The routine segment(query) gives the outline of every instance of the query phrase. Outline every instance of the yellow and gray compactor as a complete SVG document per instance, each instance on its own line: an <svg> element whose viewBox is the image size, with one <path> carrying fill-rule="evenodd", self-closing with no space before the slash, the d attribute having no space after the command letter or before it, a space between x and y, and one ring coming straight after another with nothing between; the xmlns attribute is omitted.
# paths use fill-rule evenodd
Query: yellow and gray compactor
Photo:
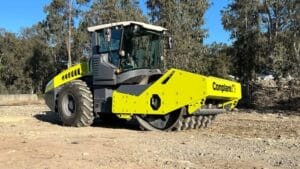
<svg viewBox="0 0 300 169"><path fill-rule="evenodd" d="M58 112L60 118L64 125L81 127L91 125L95 117L100 117L107 115L114 115L121 119L130 119L135 118L144 130L177 131L205 127L214 119L217 114L233 109L241 98L241 85L236 82L213 77L200 75L177 69L170 69L166 72L162 72L163 62L163 49L166 29L162 27L139 22L128 21L101 25L88 28L88 32L92 32L92 46L93 54L88 61L73 66L63 71L56 76L47 84L45 92L45 101L52 111Z"/></svg>

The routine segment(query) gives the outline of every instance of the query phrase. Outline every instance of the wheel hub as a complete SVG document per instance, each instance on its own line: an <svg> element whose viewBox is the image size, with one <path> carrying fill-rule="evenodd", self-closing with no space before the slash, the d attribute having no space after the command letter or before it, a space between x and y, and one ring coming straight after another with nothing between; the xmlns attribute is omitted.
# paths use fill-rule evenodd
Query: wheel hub
<svg viewBox="0 0 300 169"><path fill-rule="evenodd" d="M63 102L62 107L64 110L66 115L68 116L72 116L74 113L76 108L75 103L74 97L71 95L67 95L63 98Z"/></svg>
<svg viewBox="0 0 300 169"><path fill-rule="evenodd" d="M69 98L68 109L72 112L73 112L75 108L74 105L74 101L72 97Z"/></svg>

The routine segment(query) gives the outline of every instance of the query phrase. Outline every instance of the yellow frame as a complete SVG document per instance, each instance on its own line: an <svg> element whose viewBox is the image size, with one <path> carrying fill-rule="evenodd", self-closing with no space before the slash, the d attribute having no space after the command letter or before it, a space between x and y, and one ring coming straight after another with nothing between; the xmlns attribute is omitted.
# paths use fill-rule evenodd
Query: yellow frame
<svg viewBox="0 0 300 169"><path fill-rule="evenodd" d="M191 114L204 105L206 99L214 99L221 100L222 104L218 107L223 108L229 105L231 109L236 105L239 99L241 99L241 85L237 82L227 80L213 77L209 77L196 74L176 69L171 69L155 82L142 93L137 96L117 91L113 91L112 102L112 112L119 115L126 117L136 114L155 115L165 115L184 106L188 106L188 113ZM159 96L161 100L161 105L158 110L154 110L150 105L150 99L154 94Z"/></svg>

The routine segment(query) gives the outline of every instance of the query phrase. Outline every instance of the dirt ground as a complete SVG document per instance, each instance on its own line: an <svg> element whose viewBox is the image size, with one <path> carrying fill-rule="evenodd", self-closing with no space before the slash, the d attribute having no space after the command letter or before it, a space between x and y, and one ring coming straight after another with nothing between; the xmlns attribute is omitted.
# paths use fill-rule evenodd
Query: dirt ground
<svg viewBox="0 0 300 169"><path fill-rule="evenodd" d="M300 168L300 116L293 115L265 114L238 112L228 113L219 115L211 126L205 129L176 132L147 132L141 131L131 124L119 125L108 124L100 121L91 127L79 128L74 128L61 126L55 114L49 111L45 105L28 105L26 106L0 106L0 169L69 169L126 168L130 169L141 168L149 169L162 168L209 168L244 168L255 169L288 168L295 169Z"/></svg>

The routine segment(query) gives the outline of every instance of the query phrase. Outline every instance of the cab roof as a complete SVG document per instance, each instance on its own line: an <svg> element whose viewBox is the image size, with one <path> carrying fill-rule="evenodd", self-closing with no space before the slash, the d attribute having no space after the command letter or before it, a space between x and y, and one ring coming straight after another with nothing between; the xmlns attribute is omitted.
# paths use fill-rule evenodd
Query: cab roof
<svg viewBox="0 0 300 169"><path fill-rule="evenodd" d="M150 25L152 24L147 24L142 22L130 21L126 21L122 22L118 22L106 24L98 25L99 26L88 27L88 31L91 32L95 32L95 31L107 28L109 28L117 26L127 26L133 24L138 25L146 29L148 29L161 32L162 31L166 31L167 29L160 26Z"/></svg>

